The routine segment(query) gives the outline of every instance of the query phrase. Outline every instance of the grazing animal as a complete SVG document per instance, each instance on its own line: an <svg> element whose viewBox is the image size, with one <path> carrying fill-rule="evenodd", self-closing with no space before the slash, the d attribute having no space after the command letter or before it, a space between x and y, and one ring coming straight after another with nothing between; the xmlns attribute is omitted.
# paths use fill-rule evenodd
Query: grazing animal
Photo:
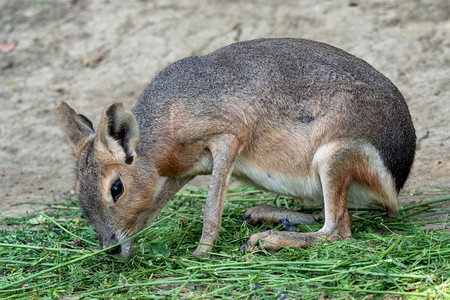
<svg viewBox="0 0 450 300"><path fill-rule="evenodd" d="M398 89L385 77L366 62L327 44L308 40L283 38L279 39L262 39L235 43L204 56L193 56L174 62L161 71L145 89L134 107L128 112L121 103L115 103L104 111L97 132L88 119L63 102L54 110L78 158L76 190L84 210L95 228L102 248L111 246L138 232L155 219L166 204L182 186L198 174L211 174L204 214L202 236L194 254L201 255L211 251L219 232L227 187L231 175L270 191L290 196L310 199L323 206L324 225L318 232L308 233L269 231L252 235L244 246L249 251L260 245L269 250L277 250L284 246L307 247L324 236L333 241L352 237L347 200L362 204L373 203L386 210L390 217L398 213L398 194L409 174L414 157L416 144L415 130L405 101ZM265 206L248 209L242 218L251 223L289 219L291 223L309 224L315 221L311 215ZM132 252L134 242L130 240L107 252L116 258L127 258Z"/></svg>

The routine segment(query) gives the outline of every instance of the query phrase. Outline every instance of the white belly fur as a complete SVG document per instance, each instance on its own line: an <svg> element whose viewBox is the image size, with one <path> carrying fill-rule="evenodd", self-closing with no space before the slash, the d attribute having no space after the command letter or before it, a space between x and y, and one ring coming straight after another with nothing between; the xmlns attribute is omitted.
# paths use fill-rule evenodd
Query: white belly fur
<svg viewBox="0 0 450 300"><path fill-rule="evenodd" d="M284 195L289 196L312 200L319 203L323 202L322 186L320 180L318 172L311 172L311 176L307 177L291 178L284 175L262 170L253 164L238 156L234 166L233 175L264 189Z"/></svg>
<svg viewBox="0 0 450 300"><path fill-rule="evenodd" d="M323 194L322 185L318 170L318 166L335 145L329 144L319 148L315 155L309 171L309 176L303 177L291 177L281 174L269 171L263 170L253 163L240 156L236 160L233 171L234 176L258 187L280 194L306 200L307 205L323 206ZM384 201L371 191L369 187L354 182L350 187L348 194L349 207L356 208L368 207L372 205L385 207ZM376 153L371 153L371 157L379 158L370 162L373 168L379 173L382 178L387 178L383 185L391 185L390 175L386 173L385 168L382 164L381 160ZM394 190L389 186L387 190Z"/></svg>

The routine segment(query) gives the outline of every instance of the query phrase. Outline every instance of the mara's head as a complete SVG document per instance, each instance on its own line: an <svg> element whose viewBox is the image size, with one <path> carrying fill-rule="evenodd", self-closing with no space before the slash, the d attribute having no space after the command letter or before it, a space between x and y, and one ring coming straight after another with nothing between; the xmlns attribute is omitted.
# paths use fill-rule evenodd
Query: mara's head
<svg viewBox="0 0 450 300"><path fill-rule="evenodd" d="M149 220L149 214L157 184L157 179L155 173L147 163L142 163L143 158L136 154L139 141L139 130L136 120L130 112L126 111L121 103L115 103L104 111L97 133L93 128L92 122L84 116L75 112L70 106L63 102L54 110L60 124L73 147L77 160L77 170L76 191L84 211L98 234L100 245L103 248L109 247L129 237L145 227ZM117 258L126 258L133 252L133 241L131 240L107 251L109 254Z"/></svg>

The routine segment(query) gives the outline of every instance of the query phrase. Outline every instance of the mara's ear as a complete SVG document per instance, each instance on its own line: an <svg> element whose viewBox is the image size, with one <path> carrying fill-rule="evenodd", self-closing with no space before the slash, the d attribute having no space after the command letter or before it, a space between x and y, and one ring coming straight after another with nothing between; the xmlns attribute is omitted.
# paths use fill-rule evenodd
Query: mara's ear
<svg viewBox="0 0 450 300"><path fill-rule="evenodd" d="M95 135L92 123L88 118L83 115L76 113L66 102L61 102L54 110L56 116L58 120L60 125L64 131L67 137L74 148L76 157L77 156L78 158L84 146L86 141L91 137Z"/></svg>
<svg viewBox="0 0 450 300"><path fill-rule="evenodd" d="M132 164L135 154L135 149L139 140L139 128L135 118L129 111L125 111L124 107L122 103L115 103L105 110L100 123L98 132L100 141L107 147L112 155L117 159L123 159L128 164Z"/></svg>

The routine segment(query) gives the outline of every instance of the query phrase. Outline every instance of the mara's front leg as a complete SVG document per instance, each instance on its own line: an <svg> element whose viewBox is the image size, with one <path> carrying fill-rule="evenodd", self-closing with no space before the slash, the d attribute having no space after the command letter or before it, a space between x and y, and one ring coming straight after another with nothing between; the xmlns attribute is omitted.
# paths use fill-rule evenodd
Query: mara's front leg
<svg viewBox="0 0 450 300"><path fill-rule="evenodd" d="M216 136L209 146L213 159L213 166L204 213L202 236L196 250L192 253L195 255L202 255L212 251L212 246L215 242L219 233L227 187L239 149L239 142L233 135L223 134L225 135Z"/></svg>

